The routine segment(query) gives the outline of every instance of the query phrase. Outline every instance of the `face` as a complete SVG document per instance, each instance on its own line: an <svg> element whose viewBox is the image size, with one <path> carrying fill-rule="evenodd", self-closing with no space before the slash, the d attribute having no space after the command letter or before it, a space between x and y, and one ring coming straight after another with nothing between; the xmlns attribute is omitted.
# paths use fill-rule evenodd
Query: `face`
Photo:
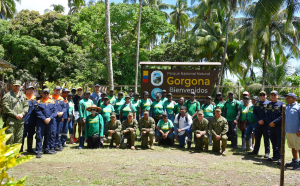
<svg viewBox="0 0 300 186"><path fill-rule="evenodd" d="M166 94L168 93L164 92L161 94L165 97L168 95Z"/></svg>
<svg viewBox="0 0 300 186"><path fill-rule="evenodd" d="M256 100L254 99L252 99L252 105L255 105L256 104Z"/></svg>
<svg viewBox="0 0 300 186"><path fill-rule="evenodd" d="M167 122L168 118L168 116L164 116L162 117L165 122Z"/></svg>
<svg viewBox="0 0 300 186"><path fill-rule="evenodd" d="M148 95L144 95L144 99L148 99Z"/></svg>
<svg viewBox="0 0 300 186"><path fill-rule="evenodd" d="M127 117L128 121L132 121L133 120L133 116L129 115Z"/></svg>
<svg viewBox="0 0 300 186"><path fill-rule="evenodd" d="M222 112L218 110L215 111L215 116L220 117Z"/></svg>
<svg viewBox="0 0 300 186"><path fill-rule="evenodd" d="M265 101L267 97L267 95L263 94L259 94L259 97L261 101Z"/></svg>
<svg viewBox="0 0 300 186"><path fill-rule="evenodd" d="M118 98L119 100L123 98L123 94L118 94Z"/></svg>
<svg viewBox="0 0 300 186"><path fill-rule="evenodd" d="M12 88L12 90L16 92L20 91L21 86L19 85L13 85Z"/></svg>
<svg viewBox="0 0 300 186"><path fill-rule="evenodd" d="M133 95L133 91L129 91L129 94L130 96Z"/></svg>
<svg viewBox="0 0 300 186"><path fill-rule="evenodd" d="M234 94L228 94L229 99L232 100L234 98Z"/></svg>
<svg viewBox="0 0 300 186"><path fill-rule="evenodd" d="M82 89L77 89L78 94L81 95L82 93Z"/></svg>
<svg viewBox="0 0 300 186"><path fill-rule="evenodd" d="M113 96L114 95L114 91L110 91L109 94L111 96Z"/></svg>
<svg viewBox="0 0 300 186"><path fill-rule="evenodd" d="M135 95L135 100L138 100L139 99L139 95Z"/></svg>
<svg viewBox="0 0 300 186"><path fill-rule="evenodd" d="M76 90L74 89L72 89L71 92L74 96L76 94Z"/></svg>
<svg viewBox="0 0 300 186"><path fill-rule="evenodd" d="M172 96L168 96L168 100L171 101L172 100Z"/></svg>
<svg viewBox="0 0 300 186"><path fill-rule="evenodd" d="M63 93L62 91L62 96L64 97L68 97L67 96L69 92L65 91Z"/></svg>
<svg viewBox="0 0 300 186"><path fill-rule="evenodd" d="M68 95L67 98L69 101L72 100L73 97L70 95Z"/></svg>
<svg viewBox="0 0 300 186"><path fill-rule="evenodd" d="M106 104L108 104L110 100L108 99L104 99L104 104L108 105Z"/></svg>
<svg viewBox="0 0 300 186"><path fill-rule="evenodd" d="M217 95L216 98L219 102L220 101L222 100L221 95Z"/></svg>
<svg viewBox="0 0 300 186"><path fill-rule="evenodd" d="M34 93L34 89L32 88L30 88L26 90L26 94L31 95Z"/></svg>
<svg viewBox="0 0 300 186"><path fill-rule="evenodd" d="M49 94L50 96L49 92L45 92L42 94L44 99L49 98Z"/></svg>
<svg viewBox="0 0 300 186"><path fill-rule="evenodd" d="M54 89L54 94L56 95L60 95L61 90L60 89L56 89L55 91Z"/></svg>
<svg viewBox="0 0 300 186"><path fill-rule="evenodd" d="M159 101L161 100L161 97L159 93L157 96L156 94L156 100Z"/></svg>
<svg viewBox="0 0 300 186"><path fill-rule="evenodd" d="M211 102L211 101L208 97L206 100L206 104L210 104Z"/></svg>
<svg viewBox="0 0 300 186"><path fill-rule="evenodd" d="M127 98L125 99L126 103L130 103L130 98Z"/></svg>
<svg viewBox="0 0 300 186"><path fill-rule="evenodd" d="M190 95L190 99L193 100L195 99L195 95Z"/></svg>
<svg viewBox="0 0 300 186"><path fill-rule="evenodd" d="M149 115L148 113L144 113L143 115L145 119L146 118L147 119Z"/></svg>
<svg viewBox="0 0 300 186"><path fill-rule="evenodd" d="M98 86L96 86L95 89L96 92L99 92L100 91L100 87Z"/></svg>
<svg viewBox="0 0 300 186"><path fill-rule="evenodd" d="M113 124L116 120L116 117L114 116L111 116L110 118L112 123L113 121Z"/></svg>
<svg viewBox="0 0 300 186"><path fill-rule="evenodd" d="M203 114L199 114L197 115L198 119L203 119Z"/></svg>
<svg viewBox="0 0 300 186"><path fill-rule="evenodd" d="M94 116L96 114L97 110L95 109L91 109L91 112Z"/></svg>
<svg viewBox="0 0 300 186"><path fill-rule="evenodd" d="M248 105L249 103L249 99L243 99L245 105Z"/></svg>
<svg viewBox="0 0 300 186"><path fill-rule="evenodd" d="M179 100L179 103L182 103L180 104L184 103L184 98L182 96Z"/></svg>
<svg viewBox="0 0 300 186"><path fill-rule="evenodd" d="M271 94L270 97L272 101L277 101L279 96L275 94Z"/></svg>
<svg viewBox="0 0 300 186"><path fill-rule="evenodd" d="M85 95L84 93L84 98L87 99L89 99L90 95L91 94L87 93Z"/></svg>
<svg viewBox="0 0 300 186"><path fill-rule="evenodd" d="M295 98L291 96L287 96L286 99L287 103L291 105L296 102L296 98Z"/></svg>
<svg viewBox="0 0 300 186"><path fill-rule="evenodd" d="M248 96L248 94L243 94L243 97Z"/></svg>
<svg viewBox="0 0 300 186"><path fill-rule="evenodd" d="M183 115L185 115L186 111L185 109L180 109L180 113Z"/></svg>
<svg viewBox="0 0 300 186"><path fill-rule="evenodd" d="M102 93L101 97L103 98L107 96L107 94Z"/></svg>

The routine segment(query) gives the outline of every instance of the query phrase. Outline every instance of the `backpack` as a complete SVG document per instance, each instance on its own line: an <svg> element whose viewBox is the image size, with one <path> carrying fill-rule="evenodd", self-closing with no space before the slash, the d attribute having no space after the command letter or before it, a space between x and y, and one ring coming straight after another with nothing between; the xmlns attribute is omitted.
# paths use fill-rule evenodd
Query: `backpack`
<svg viewBox="0 0 300 186"><path fill-rule="evenodd" d="M188 116L189 116L188 112L186 112L185 117L185 122L188 123ZM180 115L182 114L179 113L177 117L178 122L179 124Z"/></svg>
<svg viewBox="0 0 300 186"><path fill-rule="evenodd" d="M238 111L237 100L234 101L234 102L236 109L236 113L238 113ZM226 108L226 104L229 103L229 100L227 100L224 105L224 108ZM227 113L227 108L226 110L226 115Z"/></svg>

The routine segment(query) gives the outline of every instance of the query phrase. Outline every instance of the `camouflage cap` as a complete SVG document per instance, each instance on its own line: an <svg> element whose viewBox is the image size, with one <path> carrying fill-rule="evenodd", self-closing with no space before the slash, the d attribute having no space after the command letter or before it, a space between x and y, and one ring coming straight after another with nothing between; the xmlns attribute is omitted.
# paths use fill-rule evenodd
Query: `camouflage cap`
<svg viewBox="0 0 300 186"><path fill-rule="evenodd" d="M134 113L130 112L126 115L129 116L133 116L133 114Z"/></svg>
<svg viewBox="0 0 300 186"><path fill-rule="evenodd" d="M116 117L116 113L115 112L111 112L110 115L110 117Z"/></svg>
<svg viewBox="0 0 300 186"><path fill-rule="evenodd" d="M21 86L22 82L19 80L13 80L12 83L15 87L17 85Z"/></svg>
<svg viewBox="0 0 300 186"><path fill-rule="evenodd" d="M149 114L149 110L143 110L143 114Z"/></svg>
<svg viewBox="0 0 300 186"><path fill-rule="evenodd" d="M202 114L203 116L203 110L198 110L197 113L197 115Z"/></svg>
<svg viewBox="0 0 300 186"><path fill-rule="evenodd" d="M221 111L221 108L220 107L216 107L215 110L216 111Z"/></svg>

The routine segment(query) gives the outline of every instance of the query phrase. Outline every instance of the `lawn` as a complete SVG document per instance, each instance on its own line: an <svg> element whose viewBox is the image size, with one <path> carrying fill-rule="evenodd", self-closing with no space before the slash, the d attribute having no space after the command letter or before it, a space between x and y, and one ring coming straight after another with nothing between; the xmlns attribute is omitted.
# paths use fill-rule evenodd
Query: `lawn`
<svg viewBox="0 0 300 186"><path fill-rule="evenodd" d="M189 152L185 149L180 149L177 143L175 148L163 146L155 146L155 150L141 150L139 140L136 144L136 150L120 150L113 148L109 148L107 143L103 149L91 150L86 149L80 150L76 149L77 145L71 145L55 155L43 155L41 159L34 158L29 162L16 167L10 170L9 174L14 176L17 179L27 175L26 185L127 185L279 185L280 171L279 166L263 158L264 152L263 139L259 156L253 157L246 156L246 153L240 149L236 150L227 147L227 156L224 157L219 154L212 154L210 145L208 153ZM300 171L285 170L285 185L300 185L295 181L299 181L300 175ZM286 162L292 159L290 149L286 146ZM241 146L241 140L239 137L239 143Z"/></svg>

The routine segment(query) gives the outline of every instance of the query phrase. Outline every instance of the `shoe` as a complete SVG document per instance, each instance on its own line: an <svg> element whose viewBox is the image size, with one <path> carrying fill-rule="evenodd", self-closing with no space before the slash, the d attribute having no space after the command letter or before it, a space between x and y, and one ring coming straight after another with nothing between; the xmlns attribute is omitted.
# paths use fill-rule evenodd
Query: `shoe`
<svg viewBox="0 0 300 186"><path fill-rule="evenodd" d="M281 165L281 160L280 158L277 162L277 165Z"/></svg>
<svg viewBox="0 0 300 186"><path fill-rule="evenodd" d="M191 141L187 141L188 150L192 149L191 148Z"/></svg>
<svg viewBox="0 0 300 186"><path fill-rule="evenodd" d="M79 137L79 144L78 149L82 149L83 147L84 138L83 137Z"/></svg>
<svg viewBox="0 0 300 186"><path fill-rule="evenodd" d="M296 164L292 169L293 170L300 170L300 165L299 162L297 166Z"/></svg>
<svg viewBox="0 0 300 186"><path fill-rule="evenodd" d="M44 154L54 154L54 152L50 150L48 151L44 151Z"/></svg>
<svg viewBox="0 0 300 186"><path fill-rule="evenodd" d="M269 153L266 153L264 156L264 158L269 158Z"/></svg>
<svg viewBox="0 0 300 186"><path fill-rule="evenodd" d="M58 148L62 151L65 149L63 148L65 147L61 146Z"/></svg>
<svg viewBox="0 0 300 186"><path fill-rule="evenodd" d="M119 149L120 148L119 145L116 145L116 149Z"/></svg>
<svg viewBox="0 0 300 186"><path fill-rule="evenodd" d="M276 157L271 157L273 158L268 158L268 161L278 161L280 159Z"/></svg>
<svg viewBox="0 0 300 186"><path fill-rule="evenodd" d="M27 152L30 153L35 153L33 154L37 153L32 149L33 139L34 138L27 138Z"/></svg>
<svg viewBox="0 0 300 186"><path fill-rule="evenodd" d="M61 151L63 150L59 147L54 148L55 151Z"/></svg>
<svg viewBox="0 0 300 186"><path fill-rule="evenodd" d="M68 147L65 143L61 146L64 147Z"/></svg>
<svg viewBox="0 0 300 186"><path fill-rule="evenodd" d="M49 150L54 154L58 153L53 149Z"/></svg>
<svg viewBox="0 0 300 186"><path fill-rule="evenodd" d="M135 150L135 147L133 146L131 146L131 150Z"/></svg>
<svg viewBox="0 0 300 186"><path fill-rule="evenodd" d="M253 151L252 152L248 152L248 155L257 155L259 154Z"/></svg>
<svg viewBox="0 0 300 186"><path fill-rule="evenodd" d="M155 149L153 143L150 147L151 150L154 150Z"/></svg>
<svg viewBox="0 0 300 186"><path fill-rule="evenodd" d="M245 143L246 143L245 138L242 138L242 150L246 150Z"/></svg>
<svg viewBox="0 0 300 186"><path fill-rule="evenodd" d="M41 158L41 156L42 158L41 153L37 153L36 156L36 158Z"/></svg>
<svg viewBox="0 0 300 186"><path fill-rule="evenodd" d="M73 138L73 141L76 143L78 140L75 138Z"/></svg>
<svg viewBox="0 0 300 186"><path fill-rule="evenodd" d="M292 162L288 163L285 164L285 167L293 167L299 164L299 161L295 161L293 158Z"/></svg>

